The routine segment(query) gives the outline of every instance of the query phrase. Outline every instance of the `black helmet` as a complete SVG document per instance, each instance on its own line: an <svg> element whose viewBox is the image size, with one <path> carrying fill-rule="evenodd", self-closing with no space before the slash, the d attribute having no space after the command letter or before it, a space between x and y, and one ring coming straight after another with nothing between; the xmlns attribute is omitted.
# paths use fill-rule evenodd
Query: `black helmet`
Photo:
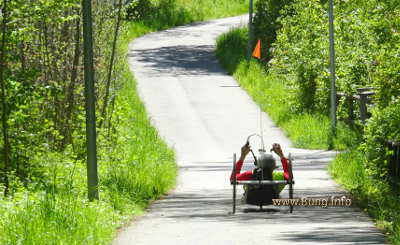
<svg viewBox="0 0 400 245"><path fill-rule="evenodd" d="M260 153L258 157L257 158L257 166L259 173L261 170L263 178L261 179L268 180L272 180L272 173L276 166L276 162L272 154L268 154L264 152L260 151Z"/></svg>

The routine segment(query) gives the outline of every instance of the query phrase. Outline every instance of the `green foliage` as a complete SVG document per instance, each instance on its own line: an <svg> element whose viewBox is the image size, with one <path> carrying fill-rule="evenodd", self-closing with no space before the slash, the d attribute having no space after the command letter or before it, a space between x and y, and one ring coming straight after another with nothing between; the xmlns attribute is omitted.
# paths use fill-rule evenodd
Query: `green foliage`
<svg viewBox="0 0 400 245"><path fill-rule="evenodd" d="M146 20L147 14L137 15L137 21L123 23L118 41L108 103L102 128L98 128L98 156L100 201L88 202L86 196L86 160L84 98L82 59L82 26L79 0L58 1L52 0L28 1L11 1L11 21L8 34L6 83L8 95L10 135L12 147L12 169L7 173L10 181L10 194L5 198L4 187L0 180L0 244L109 244L118 228L134 215L140 213L148 202L159 197L174 185L177 171L173 152L160 138L148 120L145 109L136 92L135 81L129 69L127 60L128 44L133 38L158 29L205 18L221 17L245 12L246 6L243 0L229 1L225 0L209 1L154 0L140 2L152 8L152 17ZM116 22L116 10L110 1L93 1L94 50L95 60L97 109L105 104L106 81L111 51L112 35ZM215 8L207 10L207 4ZM0 167L3 171L3 161L0 161Z"/></svg>
<svg viewBox="0 0 400 245"><path fill-rule="evenodd" d="M255 39L256 40L260 39L262 44L262 52L261 59L265 62L267 62L273 57L271 48L276 39L277 32L281 27L280 18L283 18L281 10L287 5L291 4L292 0L258 0L255 5L254 27ZM287 12L283 13L287 15Z"/></svg>
<svg viewBox="0 0 400 245"><path fill-rule="evenodd" d="M355 95L358 87L376 87L377 97L375 101L379 106L385 106L399 95L399 87L398 64L399 50L398 46L399 40L399 5L391 1L341 1L335 2L335 37L337 69L337 89L350 95ZM301 111L317 110L322 113L327 113L329 106L329 52L327 3L314 0L301 1L295 0L292 4L285 7L281 13L284 17L280 19L281 27L278 32L277 39L274 44L275 50L272 68L276 73L285 74L290 77L289 82L297 92L292 103ZM341 100L339 107L339 118L345 118L350 113L358 113L355 108Z"/></svg>
<svg viewBox="0 0 400 245"><path fill-rule="evenodd" d="M394 153L388 142L393 141L400 141L400 109L399 50L400 8L400 1L357 0L353 1L340 0L335 2L335 33L337 90L353 97L357 92L357 88L366 87L373 87L376 93L373 99L372 117L365 126L356 121L358 127L350 128L342 123L342 119L355 119L354 115L360 114L354 101L340 100L338 110L339 123L334 145L335 149L346 149L349 151L339 154L330 167L330 171L333 177L355 196L361 206L373 217L377 220L377 226L389 232L392 243L400 244L400 224L398 191L393 188L388 180L388 175L390 171L389 162ZM237 32L232 31L219 40L217 53L221 61L255 100L288 135L297 147L314 148L327 148L330 124L327 116L330 104L329 95L330 84L329 63L328 1L310 0L293 0L290 4L269 6L270 1L260 1L257 16L263 16L264 20L257 23L269 23L256 32L269 34L269 38L274 39L273 33L277 33L276 40L272 45L272 58L267 65L264 59L262 64L253 61L248 64L240 58L240 53L232 54L230 47L241 47L236 42L243 39ZM366 133L363 140L359 134Z"/></svg>
<svg viewBox="0 0 400 245"><path fill-rule="evenodd" d="M253 60L248 64L245 59L245 49L247 41L246 28L240 28L238 29L233 29L219 37L217 41L217 55L221 63L235 78L240 84L260 106L265 111L266 111L276 124L284 129L286 133L292 140L295 146L315 149L328 148L329 144L330 120L326 115L315 113L298 113L290 100L295 92L292 87L288 86L287 78L266 71L262 65L257 61ZM334 142L335 149L343 149L360 141L359 135L343 123L338 123L338 135Z"/></svg>
<svg viewBox="0 0 400 245"><path fill-rule="evenodd" d="M147 118L145 110L136 93L135 82L129 69L127 59L121 59L122 63L119 67L119 80L121 88L115 101L115 108L112 121L114 130L109 138L104 130L99 136L98 144L100 187L100 201L89 203L86 197L86 161L77 155L70 144L63 152L37 152L30 160L31 165L29 182L25 183L19 178L11 176L11 184L12 196L0 198L0 230L4 231L0 239L0 244L45 244L44 240L51 244L109 244L118 226L127 221L132 214L137 214L148 201L158 197L172 187L175 183L176 169L173 153L158 136L156 131L150 124ZM128 41L144 31L142 27L127 23L123 29L123 38L120 43L120 52L127 52ZM84 146L84 136L74 140ZM78 143L73 146L78 147Z"/></svg>
<svg viewBox="0 0 400 245"><path fill-rule="evenodd" d="M141 21L147 18L151 18L154 8L151 1L147 0L132 0L126 7L126 18L127 20L136 21Z"/></svg>
<svg viewBox="0 0 400 245"><path fill-rule="evenodd" d="M288 75L288 86L295 91L292 95L289 103L300 112L310 112L316 110L321 113L326 113L329 108L329 95L328 91L329 87L328 58L328 32L326 26L328 20L326 12L318 1L293 1L294 3L286 7L282 12L287 17L281 19L281 28L278 32L277 40L274 45L275 49L274 58L271 62L273 73Z"/></svg>
<svg viewBox="0 0 400 245"><path fill-rule="evenodd" d="M158 30L191 22L218 17L226 17L241 14L247 11L248 0L233 0L229 1L225 0L134 0L129 5L127 9L127 18L133 20L140 21L153 28Z"/></svg>
<svg viewBox="0 0 400 245"><path fill-rule="evenodd" d="M375 219L377 227L383 230L389 234L389 240L394 244L400 244L400 215L398 211L400 204L399 192L387 183L369 177L369 171L365 169L366 156L360 151L355 148L349 149L349 151L339 154L329 166L329 171L333 178L352 194L354 199L360 207Z"/></svg>
<svg viewBox="0 0 400 245"><path fill-rule="evenodd" d="M366 156L366 170L368 174L376 178L383 179L385 180L388 176L390 172L390 167L391 158L395 155L390 142L400 142L400 104L398 100L382 110L377 108L373 110L373 116L369 121L365 129L365 141L363 145L363 150Z"/></svg>
<svg viewBox="0 0 400 245"><path fill-rule="evenodd" d="M241 61L245 59L247 54L247 47L246 43L248 36L248 32L246 28L232 28L229 32L218 37L217 44L216 54L220 61L228 71L232 75L236 70ZM235 52L229 52L229 50L235 50Z"/></svg>

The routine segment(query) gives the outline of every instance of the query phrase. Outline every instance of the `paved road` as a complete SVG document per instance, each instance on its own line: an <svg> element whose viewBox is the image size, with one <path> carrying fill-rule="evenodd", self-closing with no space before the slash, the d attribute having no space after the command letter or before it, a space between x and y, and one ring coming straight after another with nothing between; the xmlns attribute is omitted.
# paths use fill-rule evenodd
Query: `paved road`
<svg viewBox="0 0 400 245"><path fill-rule="evenodd" d="M160 135L176 150L180 172L176 189L161 200L154 203L145 215L138 218L120 232L114 243L119 245L136 244L202 244L385 244L384 235L375 229L371 220L354 207L295 207L293 214L289 214L287 207L271 207L268 212L243 212L252 206L239 205L237 215L227 215L231 208L231 187L228 180L232 164L232 154L239 151L247 136L260 131L260 110L251 99L219 65L214 55L216 37L234 26L246 23L246 16L241 16L193 24L146 35L130 43L129 56L130 65L138 82L138 90L154 125L158 128ZM326 171L327 163L334 157L334 152L320 151L311 151L292 148L289 140L271 121L263 112L262 119L266 147L277 141L282 144L285 153L294 153L295 197L319 198L339 197L345 194L330 178ZM252 159L249 157L246 166L251 169ZM283 190L282 197L287 196L287 190ZM253 145L260 144L254 140Z"/></svg>

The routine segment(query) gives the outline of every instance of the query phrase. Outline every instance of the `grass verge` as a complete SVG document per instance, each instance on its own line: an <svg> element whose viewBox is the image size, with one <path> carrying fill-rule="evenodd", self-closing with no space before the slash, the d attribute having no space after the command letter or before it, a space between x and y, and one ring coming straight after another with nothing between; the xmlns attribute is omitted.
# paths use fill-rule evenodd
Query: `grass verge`
<svg viewBox="0 0 400 245"><path fill-rule="evenodd" d="M43 178L27 185L11 179L13 194L7 197L0 195L0 244L109 244L116 235L116 229L128 221L133 216L141 213L150 200L157 198L174 186L177 170L173 151L160 139L155 129L149 122L145 109L136 92L136 83L128 65L126 57L129 42L133 39L149 32L194 21L240 14L245 12L247 0L230 1L226 0L206 1L192 0L188 1L179 0L162 2L175 4L159 13L157 18L142 23L134 22L124 23L118 49L120 53L116 67L120 88L115 101L115 109L112 122L115 126L115 132L111 132L116 142L111 145L102 134L108 132L99 132L98 147L100 186L99 184L100 201L88 202L86 196L86 163L73 153L72 146L62 153L49 152L48 154L38 156L35 160L46 166L43 172Z"/></svg>
<svg viewBox="0 0 400 245"><path fill-rule="evenodd" d="M370 178L365 172L364 163L366 161L365 156L359 149L355 148L352 150L339 154L329 166L329 172L334 179L353 195L357 202L357 204L375 220L376 226L387 234L390 242L394 244L400 244L400 216L399 209L400 205L399 190L387 183Z"/></svg>
<svg viewBox="0 0 400 245"><path fill-rule="evenodd" d="M324 115L307 113L299 114L293 110L287 100L291 97L291 91L284 85L287 78L266 72L262 65L257 61L246 62L247 28L235 28L219 37L217 41L217 49L216 53L221 63L263 110L269 114L273 121L285 131L296 147L311 149L327 149L329 145L330 120L328 116ZM335 149L347 151L339 154L329 166L329 172L334 179L352 194L359 206L372 217L376 220L377 227L386 232L389 236L390 243L400 244L400 214L398 210L400 206L399 191L392 188L389 184L377 181L367 176L364 166L366 159L359 147L361 143L361 136L339 121L336 140L332 143Z"/></svg>

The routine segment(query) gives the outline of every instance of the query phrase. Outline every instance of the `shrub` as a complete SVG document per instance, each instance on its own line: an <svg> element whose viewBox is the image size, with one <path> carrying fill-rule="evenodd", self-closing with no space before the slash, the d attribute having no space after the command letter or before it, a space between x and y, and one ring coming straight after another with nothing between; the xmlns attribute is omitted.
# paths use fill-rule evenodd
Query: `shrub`
<svg viewBox="0 0 400 245"><path fill-rule="evenodd" d="M400 7L391 1L378 1L374 0L362 1L339 1L335 3L335 34L337 90L350 95L355 95L359 87L375 87L377 92L375 101L380 107L384 107L397 98L400 91L400 77L398 72L399 68L400 50L398 46L400 39L398 34L400 23L399 13ZM329 108L329 92L330 87L329 66L328 6L326 1L310 0L295 0L290 4L281 9L279 22L281 26L277 33L276 42L272 45L275 49L272 68L275 72L287 75L291 86L297 91L292 103L301 111L316 110L321 113L326 113ZM339 108L339 118L344 118L351 114L358 114L357 108L341 101Z"/></svg>
<svg viewBox="0 0 400 245"><path fill-rule="evenodd" d="M377 109L373 110L373 116L369 121L365 131L365 142L362 146L367 159L366 168L367 174L380 179L385 179L388 177L390 166L390 161L394 153L390 146L389 142L393 141L400 142L400 100L397 100L384 109Z"/></svg>
<svg viewBox="0 0 400 245"><path fill-rule="evenodd" d="M276 39L277 31L281 28L281 24L279 20L281 16L281 11L283 7L291 3L293 0L258 0L255 5L254 28L255 38L261 40L263 45L261 58L264 62L268 62L272 57L271 48Z"/></svg>
<svg viewBox="0 0 400 245"><path fill-rule="evenodd" d="M277 39L274 45L275 49L275 56L272 61L272 71L279 73L288 75L288 86L293 88L296 92L291 100L292 105L299 111L311 111L316 109L320 112L327 112L329 103L329 92L328 51L329 47L328 42L328 31L324 26L328 19L326 11L318 1L299 1L295 0L292 4L285 7L282 11L283 18L280 21L282 26L278 33Z"/></svg>
<svg viewBox="0 0 400 245"><path fill-rule="evenodd" d="M149 18L151 17L153 12L154 12L154 7L151 1L147 0L133 0L127 5L126 10L126 18L129 20L137 21L141 21L145 19L145 18Z"/></svg>

